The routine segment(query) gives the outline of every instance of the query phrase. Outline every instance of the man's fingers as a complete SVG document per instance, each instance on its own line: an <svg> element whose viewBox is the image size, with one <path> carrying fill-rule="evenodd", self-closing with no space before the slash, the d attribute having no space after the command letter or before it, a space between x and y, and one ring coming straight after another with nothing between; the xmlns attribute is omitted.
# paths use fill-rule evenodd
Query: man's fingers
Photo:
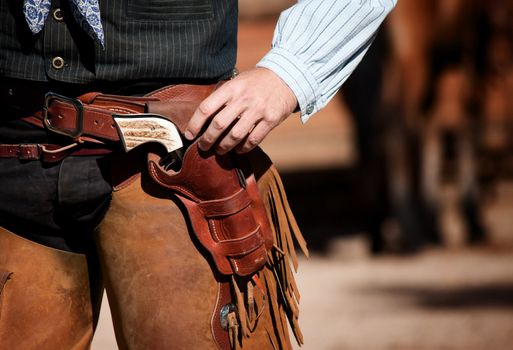
<svg viewBox="0 0 513 350"><path fill-rule="evenodd" d="M228 130L230 126L238 116L242 113L242 109L240 105L236 104L229 104L220 110L210 122L207 128L200 137L198 142L199 146L202 150L207 150L218 140L220 136Z"/></svg>
<svg viewBox="0 0 513 350"><path fill-rule="evenodd" d="M248 135L252 130L254 126L258 122L258 118L254 115L250 114L250 112L246 111L240 115L240 117L237 121L232 127L230 131L225 135L217 147L216 150L219 154L223 154L231 150L236 146L246 139Z"/></svg>
<svg viewBox="0 0 513 350"><path fill-rule="evenodd" d="M246 138L240 145L235 148L238 153L244 153L248 152L256 147L269 133L273 129L272 125L265 121L261 121L256 125Z"/></svg>
<svg viewBox="0 0 513 350"><path fill-rule="evenodd" d="M201 102L199 106L194 113L189 122L184 135L189 140L194 139L198 134L206 122L229 101L230 95L226 93L222 86Z"/></svg>

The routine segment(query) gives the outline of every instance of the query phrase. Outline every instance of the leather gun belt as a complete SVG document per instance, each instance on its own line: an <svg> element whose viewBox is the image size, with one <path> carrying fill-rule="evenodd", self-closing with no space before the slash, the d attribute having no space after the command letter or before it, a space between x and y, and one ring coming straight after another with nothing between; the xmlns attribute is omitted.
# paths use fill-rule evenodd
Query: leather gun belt
<svg viewBox="0 0 513 350"><path fill-rule="evenodd" d="M43 102L35 93L32 100L27 99L29 114L21 119L29 123L46 129L52 134L60 135L62 143L56 144L6 144L0 145L0 157L15 157L25 160L33 160L40 159L46 162L53 162L62 160L66 155L87 155L104 154L121 149L120 135L113 119L113 115L125 115L147 113L158 114L172 121L182 133L190 116L200 101L209 95L215 88L217 84L205 85L180 84L168 86L141 97L102 94L95 92L87 93L74 98L67 97L52 93L46 93ZM34 103L41 103L41 107L35 108Z"/></svg>

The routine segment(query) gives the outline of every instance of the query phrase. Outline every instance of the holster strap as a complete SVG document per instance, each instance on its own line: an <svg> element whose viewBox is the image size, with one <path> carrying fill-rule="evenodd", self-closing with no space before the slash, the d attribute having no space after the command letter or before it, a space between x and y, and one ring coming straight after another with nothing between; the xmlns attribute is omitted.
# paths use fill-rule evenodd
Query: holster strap
<svg viewBox="0 0 513 350"><path fill-rule="evenodd" d="M233 215L247 207L251 204L251 199L248 197L247 192L242 189L233 195L229 197L215 200L201 201L198 204L198 205L204 213L205 217L210 218L226 216Z"/></svg>
<svg viewBox="0 0 513 350"><path fill-rule="evenodd" d="M222 240L214 243L216 249L218 254L222 254L228 257L235 258L244 256L258 249L262 246L262 233L260 227L257 227L254 231L245 236L241 238L229 239Z"/></svg>
<svg viewBox="0 0 513 350"><path fill-rule="evenodd" d="M197 204L206 218L217 218L221 219L238 213L250 206L252 202L244 188L232 195L232 196L216 200L201 201ZM257 228L246 236L233 239L227 239L223 237L217 237L218 241L214 244L218 247L214 248L220 253L226 256L233 257L243 256L257 249L262 246L262 236L261 227L257 225Z"/></svg>

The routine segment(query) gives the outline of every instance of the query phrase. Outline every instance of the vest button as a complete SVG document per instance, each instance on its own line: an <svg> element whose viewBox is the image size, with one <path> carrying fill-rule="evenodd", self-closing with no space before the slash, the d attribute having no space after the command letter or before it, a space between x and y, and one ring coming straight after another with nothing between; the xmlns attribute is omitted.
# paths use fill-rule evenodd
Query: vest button
<svg viewBox="0 0 513 350"><path fill-rule="evenodd" d="M63 21L63 14L61 9L59 8L58 8L53 11L52 15L54 19L55 20L61 22L59 21Z"/></svg>
<svg viewBox="0 0 513 350"><path fill-rule="evenodd" d="M65 63L64 59L61 57L57 56L52 58L51 63L53 68L58 70L63 68Z"/></svg>

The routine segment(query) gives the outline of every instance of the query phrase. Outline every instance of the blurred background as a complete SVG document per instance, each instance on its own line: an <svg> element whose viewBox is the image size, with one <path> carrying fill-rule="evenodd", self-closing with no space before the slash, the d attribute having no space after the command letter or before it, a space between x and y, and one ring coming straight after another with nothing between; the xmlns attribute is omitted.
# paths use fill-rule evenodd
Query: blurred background
<svg viewBox="0 0 513 350"><path fill-rule="evenodd" d="M311 250L311 258L302 258L297 279L302 294L300 322L305 338L304 350L364 350L401 349L444 350L513 349L513 93L513 0L399 0L397 7L387 19L363 62L328 106L303 125L294 114L264 141L263 147L281 171L290 203ZM250 69L269 50L278 13L295 2L290 0L240 0L238 70ZM105 307L92 349L116 349L107 311Z"/></svg>

